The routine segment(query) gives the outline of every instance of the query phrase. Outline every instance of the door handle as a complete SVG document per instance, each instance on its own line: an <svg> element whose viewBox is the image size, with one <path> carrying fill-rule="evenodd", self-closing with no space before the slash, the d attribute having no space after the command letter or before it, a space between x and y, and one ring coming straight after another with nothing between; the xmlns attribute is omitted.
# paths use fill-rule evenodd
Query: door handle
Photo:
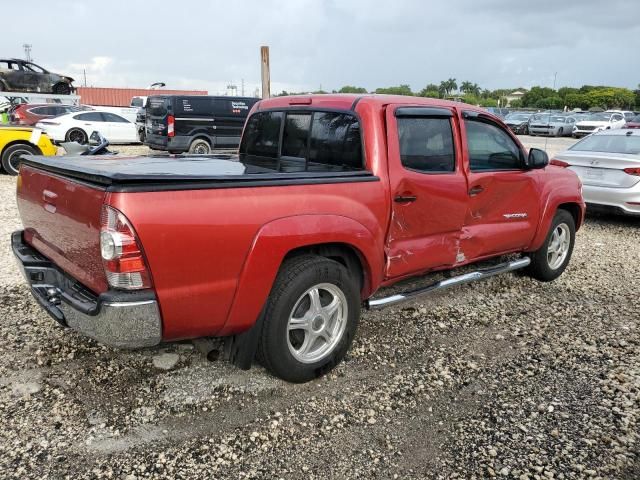
<svg viewBox="0 0 640 480"><path fill-rule="evenodd" d="M484 191L484 187L480 185L475 185L477 186L473 186L469 191L469 195L471 196L475 196L483 192Z"/></svg>
<svg viewBox="0 0 640 480"><path fill-rule="evenodd" d="M395 203L402 203L406 204L407 203L411 203L417 200L417 197L413 195L399 195L394 198Z"/></svg>

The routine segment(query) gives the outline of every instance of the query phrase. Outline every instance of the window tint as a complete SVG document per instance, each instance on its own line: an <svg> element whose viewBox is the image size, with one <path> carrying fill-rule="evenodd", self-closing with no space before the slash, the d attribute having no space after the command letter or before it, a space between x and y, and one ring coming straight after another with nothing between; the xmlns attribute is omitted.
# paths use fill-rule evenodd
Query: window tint
<svg viewBox="0 0 640 480"><path fill-rule="evenodd" d="M283 116L283 112L261 112L253 115L249 120L245 128L240 147L240 152L244 154L273 158L278 157L281 124Z"/></svg>
<svg viewBox="0 0 640 480"><path fill-rule="evenodd" d="M308 161L322 164L345 168L351 170L358 170L363 169L362 143L359 123L356 117L347 114L326 112L314 112L313 117Z"/></svg>
<svg viewBox="0 0 640 480"><path fill-rule="evenodd" d="M99 112L88 112L86 113L79 114L74 116L74 119L84 121L88 121L101 122L104 120Z"/></svg>
<svg viewBox="0 0 640 480"><path fill-rule="evenodd" d="M307 148L307 143L311 121L311 113L288 113L286 116L285 125L283 134L282 149L281 155L302 158L306 158Z"/></svg>
<svg viewBox="0 0 640 480"><path fill-rule="evenodd" d="M150 97L147 101L147 111L150 116L162 117L167 116L170 99L167 97Z"/></svg>
<svg viewBox="0 0 640 480"><path fill-rule="evenodd" d="M50 111L48 110L53 107L37 107L27 110L31 113L35 115L40 115L42 116L47 115L51 115Z"/></svg>
<svg viewBox="0 0 640 480"><path fill-rule="evenodd" d="M453 172L455 168L455 158L452 131L450 119L446 118L398 118L398 127L401 161L406 168L423 172Z"/></svg>
<svg viewBox="0 0 640 480"><path fill-rule="evenodd" d="M472 120L465 120L465 124L471 171L509 170L520 169L523 167L520 149L510 136L500 128L492 124L484 122Z"/></svg>
<svg viewBox="0 0 640 480"><path fill-rule="evenodd" d="M108 112L104 112L100 114L104 117L104 121L110 122L121 123L130 123L129 121L122 117L116 114Z"/></svg>

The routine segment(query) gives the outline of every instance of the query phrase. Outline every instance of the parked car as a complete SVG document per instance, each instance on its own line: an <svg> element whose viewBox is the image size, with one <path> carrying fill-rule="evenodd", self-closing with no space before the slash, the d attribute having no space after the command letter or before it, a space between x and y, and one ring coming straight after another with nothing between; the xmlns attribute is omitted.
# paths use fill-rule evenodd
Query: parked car
<svg viewBox="0 0 640 480"><path fill-rule="evenodd" d="M510 113L504 118L504 122L514 133L518 134L522 134L526 135L529 134L529 120L533 114L530 113Z"/></svg>
<svg viewBox="0 0 640 480"><path fill-rule="evenodd" d="M40 130L26 127L10 126L0 126L0 157L2 168L5 172L11 175L17 175L20 167L21 159L22 155L40 155L49 156L56 155L57 150L51 141L49 137Z"/></svg>
<svg viewBox="0 0 640 480"><path fill-rule="evenodd" d="M29 92L51 93L65 95L71 94L75 89L72 84L74 80L69 77L50 72L42 67L28 61L17 59L0 59L0 91Z"/></svg>
<svg viewBox="0 0 640 480"><path fill-rule="evenodd" d="M537 280L552 281L566 269L585 209L576 173L549 165L544 151L533 148L528 152L498 118L479 108L445 100L398 96L315 95L280 97L258 102L246 123L238 155L157 156L88 161L83 157L29 157L22 168L16 196L24 230L12 234L13 250L40 305L59 322L106 343L121 347L149 346L164 341L200 337L221 337L234 364L248 369L257 351L263 365L282 379L301 383L323 374L341 361L355 336L361 305L373 308L395 305L426 293L521 268ZM481 261L491 266L455 274L423 288L373 297L378 289L415 275L465 266Z"/></svg>
<svg viewBox="0 0 640 480"><path fill-rule="evenodd" d="M112 143L139 143L135 124L123 117L114 113L100 110L93 110L84 112L67 114L51 119L38 122L36 126L43 129L55 142L73 141L83 144L87 143L90 136L94 131L98 131Z"/></svg>
<svg viewBox="0 0 640 480"><path fill-rule="evenodd" d="M556 156L551 163L574 171L580 178L583 184L583 195L589 210L601 211L640 216L640 131L617 129L597 132L583 139L564 152Z"/></svg>
<svg viewBox="0 0 640 480"><path fill-rule="evenodd" d="M508 108L490 107L486 107L486 110L496 116L503 119L508 115L510 111Z"/></svg>
<svg viewBox="0 0 640 480"><path fill-rule="evenodd" d="M559 137L564 136L571 136L576 120L574 117L570 116L554 114L546 114L532 117L529 126L529 132L531 136L542 135L546 135Z"/></svg>
<svg viewBox="0 0 640 480"><path fill-rule="evenodd" d="M148 96L146 107L145 144L156 150L164 150L173 153L182 153L187 151L191 153L206 154L217 148L234 148L238 147L243 126L249 111L259 99L242 97L189 96L173 95Z"/></svg>
<svg viewBox="0 0 640 480"><path fill-rule="evenodd" d="M627 120L623 128L628 129L640 129L640 115L638 115L629 120Z"/></svg>
<svg viewBox="0 0 640 480"><path fill-rule="evenodd" d="M57 104L52 104L46 103L44 104L21 104L11 111L9 115L10 122L14 124L32 126L41 120L63 115L69 113L82 111L88 109L85 107L81 107L73 105Z"/></svg>
<svg viewBox="0 0 640 480"><path fill-rule="evenodd" d="M575 138L591 134L598 131L620 128L625 124L625 118L622 112L598 112L590 114L586 119L579 120L575 125L572 132L572 136Z"/></svg>

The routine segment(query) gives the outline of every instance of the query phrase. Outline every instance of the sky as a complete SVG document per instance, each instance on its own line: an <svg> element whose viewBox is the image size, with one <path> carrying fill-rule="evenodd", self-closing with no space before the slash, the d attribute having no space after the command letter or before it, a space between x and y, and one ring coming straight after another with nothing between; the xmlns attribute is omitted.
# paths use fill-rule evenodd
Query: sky
<svg viewBox="0 0 640 480"><path fill-rule="evenodd" d="M270 45L272 92L329 90L350 84L371 89L408 83L414 91L449 78L474 82L487 89L541 86L555 86L607 85L636 88L640 82L640 0L629 0L394 0L385 2L368 0L240 0L233 1L113 0L98 3L85 0L32 0L25 2L2 0L0 8L3 18L29 18L28 22L11 21L4 24L0 44L0 57L24 57L23 43L31 44L33 61L52 71L74 77L76 86L82 86L84 69L88 86L144 88L155 82L165 82L168 88L204 89L215 95L224 93L228 84L236 85L240 94L243 79L246 95L253 95L260 84L260 45Z"/></svg>

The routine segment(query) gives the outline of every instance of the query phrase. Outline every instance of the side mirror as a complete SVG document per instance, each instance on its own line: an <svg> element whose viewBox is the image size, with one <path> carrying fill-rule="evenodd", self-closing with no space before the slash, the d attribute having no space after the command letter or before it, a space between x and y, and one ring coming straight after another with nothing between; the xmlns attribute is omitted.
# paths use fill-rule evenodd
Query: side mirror
<svg viewBox="0 0 640 480"><path fill-rule="evenodd" d="M531 148L529 152L528 158L527 165L529 169L541 169L546 167L549 163L549 158L546 152L543 150L535 148Z"/></svg>

